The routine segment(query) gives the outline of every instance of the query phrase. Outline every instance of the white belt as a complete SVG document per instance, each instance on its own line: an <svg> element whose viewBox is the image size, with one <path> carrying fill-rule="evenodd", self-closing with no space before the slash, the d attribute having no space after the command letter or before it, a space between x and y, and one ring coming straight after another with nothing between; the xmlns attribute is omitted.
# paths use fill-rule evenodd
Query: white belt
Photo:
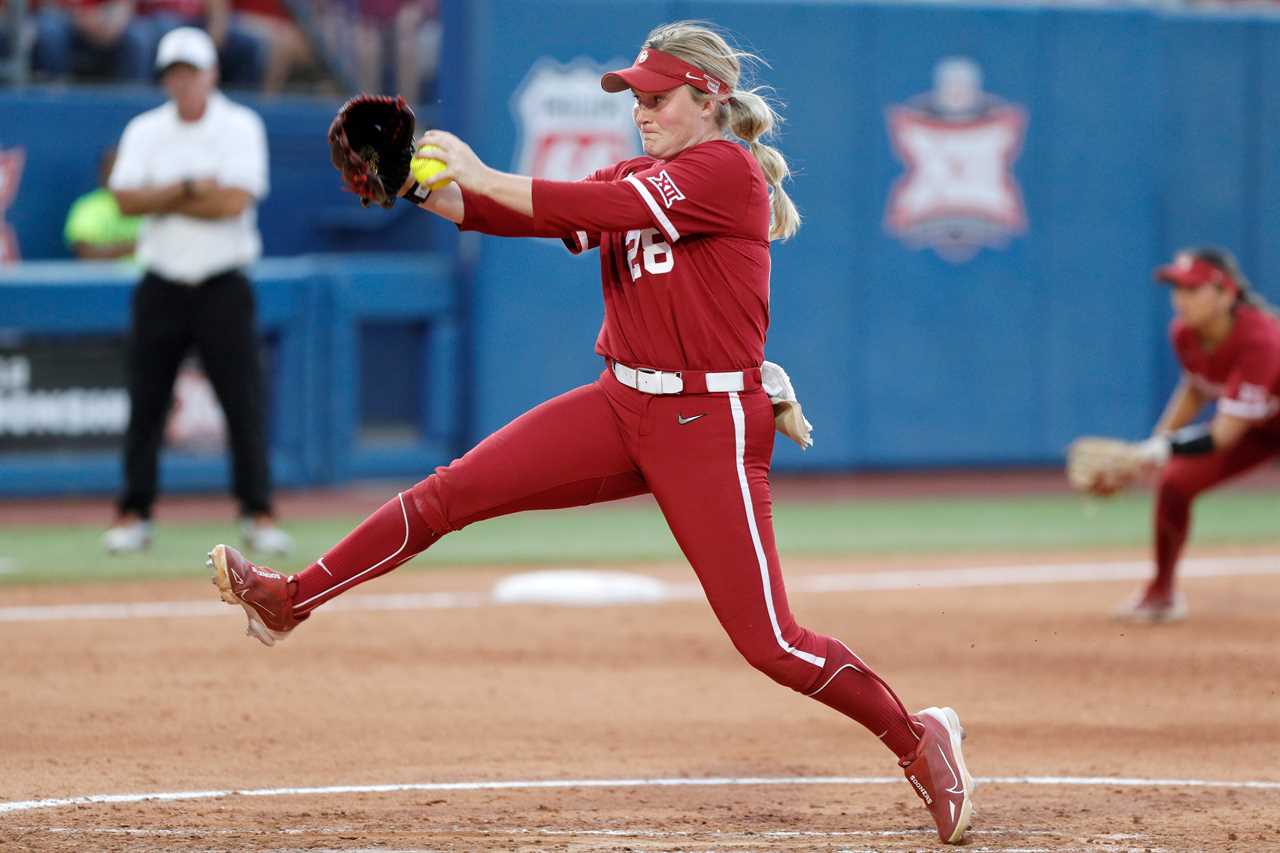
<svg viewBox="0 0 1280 853"><path fill-rule="evenodd" d="M610 360L612 371L620 383L644 393L659 395L679 394L684 392L685 386L684 375L686 371L663 371L646 368L635 368ZM696 373L705 379L706 392L739 392L744 390L745 384L743 371L717 372L700 372Z"/></svg>

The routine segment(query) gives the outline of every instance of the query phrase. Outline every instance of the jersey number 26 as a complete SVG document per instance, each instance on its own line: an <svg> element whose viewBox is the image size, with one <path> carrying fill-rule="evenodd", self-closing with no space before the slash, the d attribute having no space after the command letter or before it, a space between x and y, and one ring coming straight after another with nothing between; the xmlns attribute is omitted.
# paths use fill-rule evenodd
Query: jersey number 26
<svg viewBox="0 0 1280 853"><path fill-rule="evenodd" d="M671 271L674 265L674 257L669 244L662 239L658 230L654 228L628 231L625 237L628 263L633 282L638 281L642 273L640 264L636 257L642 253L643 271L652 274L662 274Z"/></svg>

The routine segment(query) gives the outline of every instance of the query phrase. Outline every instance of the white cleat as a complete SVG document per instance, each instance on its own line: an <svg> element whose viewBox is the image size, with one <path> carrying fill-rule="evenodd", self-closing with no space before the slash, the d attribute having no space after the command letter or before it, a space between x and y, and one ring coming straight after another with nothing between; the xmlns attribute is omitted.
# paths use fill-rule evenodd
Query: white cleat
<svg viewBox="0 0 1280 853"><path fill-rule="evenodd" d="M118 524L103 533L103 544L108 554L115 555L140 552L150 547L152 536L152 525L150 521L137 520Z"/></svg>
<svg viewBox="0 0 1280 853"><path fill-rule="evenodd" d="M1132 598L1115 611L1115 617L1122 621L1140 624L1166 624L1186 620L1188 613L1188 608L1185 597L1180 592L1168 593L1159 593L1148 589Z"/></svg>
<svg viewBox="0 0 1280 853"><path fill-rule="evenodd" d="M291 536L279 527L272 523L257 522L245 519L241 523L241 532L244 545L250 551L273 556L287 556L294 549L294 542Z"/></svg>

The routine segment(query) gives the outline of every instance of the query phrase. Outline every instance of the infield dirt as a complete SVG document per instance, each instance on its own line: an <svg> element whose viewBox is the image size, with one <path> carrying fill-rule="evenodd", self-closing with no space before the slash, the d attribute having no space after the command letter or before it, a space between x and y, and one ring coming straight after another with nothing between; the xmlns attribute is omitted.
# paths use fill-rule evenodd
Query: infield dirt
<svg viewBox="0 0 1280 853"><path fill-rule="evenodd" d="M240 611L158 619L0 622L0 705L5 723L0 730L0 803L87 795L484 781L701 777L885 777L899 774L892 757L872 736L828 709L773 684L740 661L702 600L581 608L489 605L459 609L319 612L286 643L270 650L245 637ZM1142 629L1113 622L1108 611L1133 588L1122 582L794 594L791 604L802 624L840 637L891 681L909 707L950 703L968 727L967 759L977 777L1093 777L1280 781L1280 671L1277 664L1280 575L1187 579L1193 618L1181 625ZM831 851L937 848L929 818L905 783L758 785L301 794L66 806L0 812L0 849L8 851L412 850L417 851ZM1280 790L1144 785L1037 785L1006 783L981 785L969 850L1280 850ZM217 600L204 578L170 583L7 588L4 605ZM1063 562L1079 555L1006 555L785 563L788 578L889 568ZM488 590L510 571L497 569L397 571L352 595ZM688 568L643 566L633 569L675 583L692 579ZM1129 552L1088 557L1143 558Z"/></svg>

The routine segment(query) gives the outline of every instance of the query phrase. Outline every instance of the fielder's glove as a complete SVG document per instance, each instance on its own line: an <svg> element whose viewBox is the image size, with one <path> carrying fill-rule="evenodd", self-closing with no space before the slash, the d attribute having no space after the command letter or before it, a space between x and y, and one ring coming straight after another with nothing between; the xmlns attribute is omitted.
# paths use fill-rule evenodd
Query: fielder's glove
<svg viewBox="0 0 1280 853"><path fill-rule="evenodd" d="M1159 436L1140 442L1129 442L1111 438L1089 436L1076 439L1068 448L1066 470L1068 480L1073 488L1098 496L1109 496L1125 488L1163 465L1169 458L1169 442L1165 437Z"/></svg>
<svg viewBox="0 0 1280 853"><path fill-rule="evenodd" d="M414 150L415 116L404 98L363 94L351 99L342 106L333 120L328 133L332 162L341 175L344 185L358 196L364 207L373 202L390 209L407 178Z"/></svg>

